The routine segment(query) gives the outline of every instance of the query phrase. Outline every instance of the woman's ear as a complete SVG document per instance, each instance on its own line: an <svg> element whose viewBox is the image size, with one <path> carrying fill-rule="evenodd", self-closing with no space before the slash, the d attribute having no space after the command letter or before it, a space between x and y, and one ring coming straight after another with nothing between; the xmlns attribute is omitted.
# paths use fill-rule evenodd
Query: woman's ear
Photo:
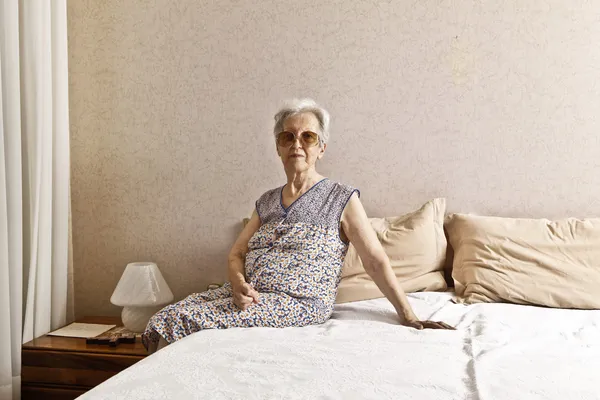
<svg viewBox="0 0 600 400"><path fill-rule="evenodd" d="M323 156L325 152L327 145L328 144L324 144L323 147L320 148L320 152L318 156L318 159L321 159Z"/></svg>

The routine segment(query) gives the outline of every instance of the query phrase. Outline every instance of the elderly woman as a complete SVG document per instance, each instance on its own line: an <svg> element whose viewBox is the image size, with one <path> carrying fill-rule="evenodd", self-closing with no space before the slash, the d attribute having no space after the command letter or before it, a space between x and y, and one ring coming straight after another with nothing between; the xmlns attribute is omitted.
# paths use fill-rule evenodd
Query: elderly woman
<svg viewBox="0 0 600 400"><path fill-rule="evenodd" d="M349 243L354 245L367 272L396 309L402 323L416 329L431 328L454 329L443 322L419 321L412 309L391 268L390 263L371 225L360 201L358 189L327 179L316 171L316 164L325 154L329 137L329 113L311 100L299 100L280 110L275 116L274 136L278 155L282 162L287 178L287 184L265 192L256 202L252 217L235 242L229 255L229 283L217 289L191 295L179 302L164 308L152 317L142 337L145 345L152 351L202 329L241 327L296 327L323 323L331 316L342 267Z"/></svg>

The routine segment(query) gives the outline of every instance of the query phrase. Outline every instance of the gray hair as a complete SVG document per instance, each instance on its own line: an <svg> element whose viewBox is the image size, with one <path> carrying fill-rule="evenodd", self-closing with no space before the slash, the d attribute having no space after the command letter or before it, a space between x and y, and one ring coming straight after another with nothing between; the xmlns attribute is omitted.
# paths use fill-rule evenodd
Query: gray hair
<svg viewBox="0 0 600 400"><path fill-rule="evenodd" d="M311 112L317 119L319 123L321 132L319 134L321 147L329 141L329 130L330 116L327 110L318 105L314 100L307 98L302 99L294 99L286 101L281 109L274 115L275 122L274 131L274 135L276 135L282 131L284 122L288 117L307 112Z"/></svg>

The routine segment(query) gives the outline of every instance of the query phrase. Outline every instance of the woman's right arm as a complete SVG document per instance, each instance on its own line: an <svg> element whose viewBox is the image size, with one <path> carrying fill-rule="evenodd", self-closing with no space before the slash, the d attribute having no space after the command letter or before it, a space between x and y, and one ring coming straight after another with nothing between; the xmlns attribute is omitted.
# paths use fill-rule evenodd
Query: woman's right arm
<svg viewBox="0 0 600 400"><path fill-rule="evenodd" d="M234 303L241 309L244 310L253 303L258 303L259 299L259 294L251 285L246 282L245 271L245 258L248 251L248 243L252 236L260 227L261 222L255 209L250 219L238 237L230 251L228 258L228 272L229 280L232 286Z"/></svg>

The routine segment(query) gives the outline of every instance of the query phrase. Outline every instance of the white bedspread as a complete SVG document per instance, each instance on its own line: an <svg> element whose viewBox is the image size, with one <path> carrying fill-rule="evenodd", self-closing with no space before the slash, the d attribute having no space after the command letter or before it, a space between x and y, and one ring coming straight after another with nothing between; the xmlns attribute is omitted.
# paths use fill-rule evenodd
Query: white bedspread
<svg viewBox="0 0 600 400"><path fill-rule="evenodd" d="M393 307L384 299L338 305L333 318L323 325L300 328L275 329L267 328L208 330L194 334L160 351L122 372L84 395L80 399L421 399L519 400L548 399L555 400L600 399L600 311L562 310L504 304L462 305L452 303L452 293L419 293L408 296L419 318L442 320L458 327L458 331L415 330L399 325Z"/></svg>

